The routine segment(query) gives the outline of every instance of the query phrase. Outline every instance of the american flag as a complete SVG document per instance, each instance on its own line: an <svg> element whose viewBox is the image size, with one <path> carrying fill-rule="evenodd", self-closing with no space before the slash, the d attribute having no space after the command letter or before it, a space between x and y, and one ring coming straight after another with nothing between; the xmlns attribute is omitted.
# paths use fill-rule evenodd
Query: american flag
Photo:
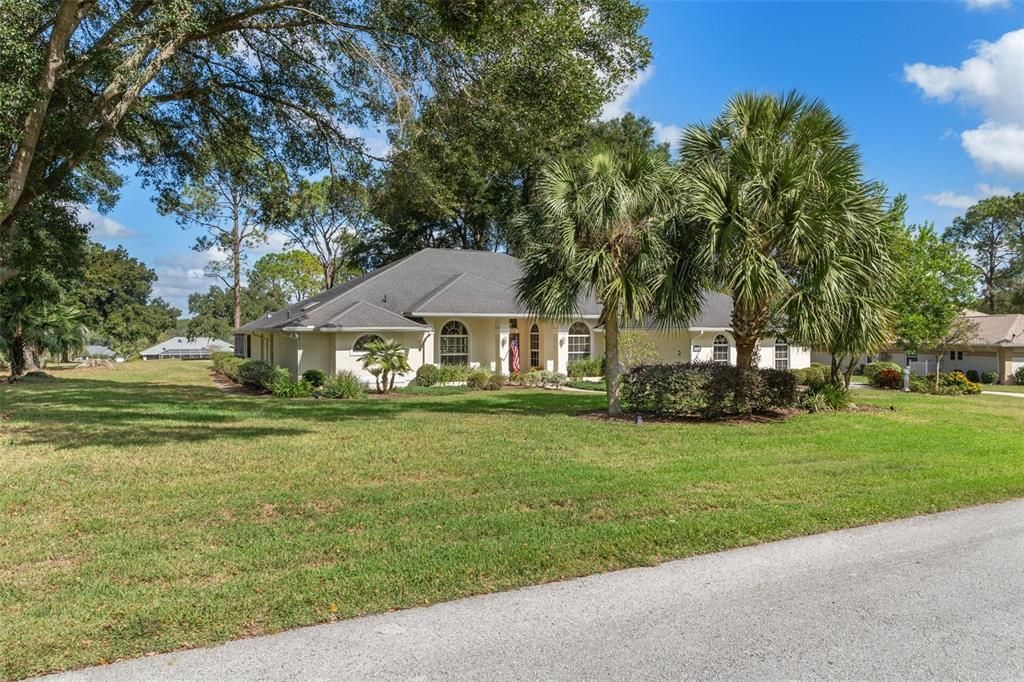
<svg viewBox="0 0 1024 682"><path fill-rule="evenodd" d="M515 373L520 372L520 356L518 335L511 335L510 340L511 366L511 371Z"/></svg>

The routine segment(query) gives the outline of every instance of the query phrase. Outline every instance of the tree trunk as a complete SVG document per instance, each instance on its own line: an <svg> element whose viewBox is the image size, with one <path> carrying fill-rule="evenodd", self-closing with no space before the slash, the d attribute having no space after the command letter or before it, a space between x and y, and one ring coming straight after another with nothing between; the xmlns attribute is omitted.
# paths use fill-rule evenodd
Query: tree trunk
<svg viewBox="0 0 1024 682"><path fill-rule="evenodd" d="M36 86L38 96L23 124L19 142L5 179L6 190L0 210L0 221L9 237L13 236L13 222L8 222L22 195L32 165L56 82L66 63L65 55L72 35L79 23L79 0L62 0L58 8L50 34L44 67Z"/></svg>
<svg viewBox="0 0 1024 682"><path fill-rule="evenodd" d="M851 355L847 366L843 374L843 387L849 391L852 380L852 376L857 359L857 355Z"/></svg>
<svg viewBox="0 0 1024 682"><path fill-rule="evenodd" d="M936 360L935 389L937 393L939 389L940 372L941 361L945 351L936 351Z"/></svg>
<svg viewBox="0 0 1024 682"><path fill-rule="evenodd" d="M233 208L232 254L233 280L233 294L234 312L233 319L234 325L233 327L236 331L241 325L241 240L239 226L239 209L237 203Z"/></svg>
<svg viewBox="0 0 1024 682"><path fill-rule="evenodd" d="M759 339L758 336L753 336L746 333L741 333L734 330L737 352L737 367L746 368L751 368L755 367L757 359L757 347Z"/></svg>
<svg viewBox="0 0 1024 682"><path fill-rule="evenodd" d="M605 309L604 317L606 346L605 351L605 367L608 414L612 416L620 416L623 412L621 404L621 379L622 371L619 355L619 322L617 316L617 311Z"/></svg>
<svg viewBox="0 0 1024 682"><path fill-rule="evenodd" d="M26 359L27 348L24 342L24 338L20 333L14 335L11 341L11 351L10 356L11 374L12 378L22 376L26 370Z"/></svg>

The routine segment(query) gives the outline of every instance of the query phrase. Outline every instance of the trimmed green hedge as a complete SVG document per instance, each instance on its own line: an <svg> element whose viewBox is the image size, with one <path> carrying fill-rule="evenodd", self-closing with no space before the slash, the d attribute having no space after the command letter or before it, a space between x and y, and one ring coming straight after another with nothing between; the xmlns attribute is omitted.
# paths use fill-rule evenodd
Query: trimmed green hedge
<svg viewBox="0 0 1024 682"><path fill-rule="evenodd" d="M623 404L629 411L662 416L696 416L713 419L736 415L743 415L794 406L797 401L796 378L789 371L770 369L750 369L710 363L676 363L639 366L627 372L623 379L622 396Z"/></svg>
<svg viewBox="0 0 1024 682"><path fill-rule="evenodd" d="M593 377L604 376L605 372L604 370L605 364L604 358L591 357L573 361L568 364L567 373L570 378Z"/></svg>

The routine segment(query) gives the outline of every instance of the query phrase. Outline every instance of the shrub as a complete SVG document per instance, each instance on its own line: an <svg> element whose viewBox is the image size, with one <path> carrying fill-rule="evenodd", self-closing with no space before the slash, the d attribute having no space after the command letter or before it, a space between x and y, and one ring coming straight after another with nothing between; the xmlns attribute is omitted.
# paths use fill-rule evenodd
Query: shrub
<svg viewBox="0 0 1024 682"><path fill-rule="evenodd" d="M482 370L476 370L469 375L466 380L467 387L473 390L484 390L490 380L491 376L489 372Z"/></svg>
<svg viewBox="0 0 1024 682"><path fill-rule="evenodd" d="M415 384L422 387L430 387L440 382L441 371L438 367L432 364L424 364L419 367L416 373Z"/></svg>
<svg viewBox="0 0 1024 682"><path fill-rule="evenodd" d="M797 403L797 382L792 373L784 370L765 369L760 371L763 383L763 393L762 402L766 407L781 408L789 407Z"/></svg>
<svg viewBox="0 0 1024 682"><path fill-rule="evenodd" d="M283 368L258 360L247 360L238 367L238 382L254 388L261 388L270 390L274 383L282 379L291 379L288 371Z"/></svg>
<svg viewBox="0 0 1024 682"><path fill-rule="evenodd" d="M450 383L466 381L473 371L468 365L441 365L438 369L438 379L436 383Z"/></svg>
<svg viewBox="0 0 1024 682"><path fill-rule="evenodd" d="M302 380L298 381L294 381L287 374L284 376L276 376L268 388L274 396L284 398L292 398L307 397L311 395L313 391L313 387L307 382Z"/></svg>
<svg viewBox="0 0 1024 682"><path fill-rule="evenodd" d="M541 371L537 370L532 370L522 375L521 379L524 386L533 387L539 387L543 385L543 379Z"/></svg>
<svg viewBox="0 0 1024 682"><path fill-rule="evenodd" d="M801 399L800 405L811 412L833 412L847 410L851 405L850 393L847 389L828 384L818 389L810 391Z"/></svg>
<svg viewBox="0 0 1024 682"><path fill-rule="evenodd" d="M336 374L328 377L324 380L319 393L326 398L341 399L351 399L363 397L366 393L366 388L360 381L356 374L347 370L341 370Z"/></svg>
<svg viewBox="0 0 1024 682"><path fill-rule="evenodd" d="M513 386L520 386L525 385L523 373L519 372L512 372L506 379L506 384Z"/></svg>
<svg viewBox="0 0 1024 682"><path fill-rule="evenodd" d="M227 352L219 352L212 354L213 368L215 371L236 382L239 382L239 369L246 361L242 358L235 356L231 353Z"/></svg>
<svg viewBox="0 0 1024 682"><path fill-rule="evenodd" d="M791 373L779 370L761 370L706 363L677 363L639 366L626 373L623 383L623 402L628 410L665 416L700 416L708 418L747 414L792 406L796 403L796 380Z"/></svg>
<svg viewBox="0 0 1024 682"><path fill-rule="evenodd" d="M817 389L829 383L831 379L831 368L821 363L813 363L807 368L792 370L792 374L800 385L808 386L812 390Z"/></svg>
<svg viewBox="0 0 1024 682"><path fill-rule="evenodd" d="M500 390L505 383L505 377L499 373L492 373L483 388L483 390Z"/></svg>
<svg viewBox="0 0 1024 682"><path fill-rule="evenodd" d="M640 332L630 331L622 331L619 336L619 356L621 364L627 369L646 364L656 364L661 358L656 345L649 335Z"/></svg>
<svg viewBox="0 0 1024 682"><path fill-rule="evenodd" d="M1020 366L1014 373L1014 380L1017 385L1024 385L1024 366Z"/></svg>
<svg viewBox="0 0 1024 682"><path fill-rule="evenodd" d="M559 373L546 370L540 371L540 385L544 387L560 387L566 383L567 379L566 375Z"/></svg>
<svg viewBox="0 0 1024 682"><path fill-rule="evenodd" d="M898 389L902 387L903 377L902 370L885 367L876 373L871 382L875 387L886 389Z"/></svg>
<svg viewBox="0 0 1024 682"><path fill-rule="evenodd" d="M981 383L990 385L997 383L998 379L998 375L996 372L988 371L982 373L980 377Z"/></svg>
<svg viewBox="0 0 1024 682"><path fill-rule="evenodd" d="M604 358L584 358L572 361L568 365L568 376L574 378L603 376L604 372Z"/></svg>
<svg viewBox="0 0 1024 682"><path fill-rule="evenodd" d="M863 369L863 373L870 383L874 384L876 376L884 369L891 369L902 373L902 367L896 363L883 361L866 364Z"/></svg>
<svg viewBox="0 0 1024 682"><path fill-rule="evenodd" d="M939 376L939 381L940 391L945 394L954 395L973 395L981 393L981 386L977 383L970 381L963 372L957 371L948 373L944 373Z"/></svg>
<svg viewBox="0 0 1024 682"><path fill-rule="evenodd" d="M968 380L974 383L978 383L981 381L980 376L978 371L972 369L966 371L965 375Z"/></svg>
<svg viewBox="0 0 1024 682"><path fill-rule="evenodd" d="M316 369L309 369L302 373L302 380L309 384L314 388L322 386L326 378L326 374L322 370Z"/></svg>

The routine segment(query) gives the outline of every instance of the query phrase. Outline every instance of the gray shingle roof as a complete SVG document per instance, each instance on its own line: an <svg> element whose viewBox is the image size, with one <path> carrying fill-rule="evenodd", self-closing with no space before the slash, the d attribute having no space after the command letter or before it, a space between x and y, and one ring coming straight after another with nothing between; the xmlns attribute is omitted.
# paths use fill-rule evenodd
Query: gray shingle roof
<svg viewBox="0 0 1024 682"><path fill-rule="evenodd" d="M184 350L204 350L208 349L218 351L229 351L233 350L233 346L221 340L211 337L198 337L190 342L186 337L174 337L154 345L140 352L140 355L155 355L165 351Z"/></svg>
<svg viewBox="0 0 1024 682"><path fill-rule="evenodd" d="M315 296L241 326L238 331L243 332L295 329L423 329L421 321L408 319L429 315L528 315L516 299L516 284L521 274L519 260L507 254L482 251L443 249L424 249L405 258L320 293ZM710 293L704 311L690 326L727 328L732 301L725 295ZM602 310L596 301L588 299L581 302L581 315L595 318Z"/></svg>

